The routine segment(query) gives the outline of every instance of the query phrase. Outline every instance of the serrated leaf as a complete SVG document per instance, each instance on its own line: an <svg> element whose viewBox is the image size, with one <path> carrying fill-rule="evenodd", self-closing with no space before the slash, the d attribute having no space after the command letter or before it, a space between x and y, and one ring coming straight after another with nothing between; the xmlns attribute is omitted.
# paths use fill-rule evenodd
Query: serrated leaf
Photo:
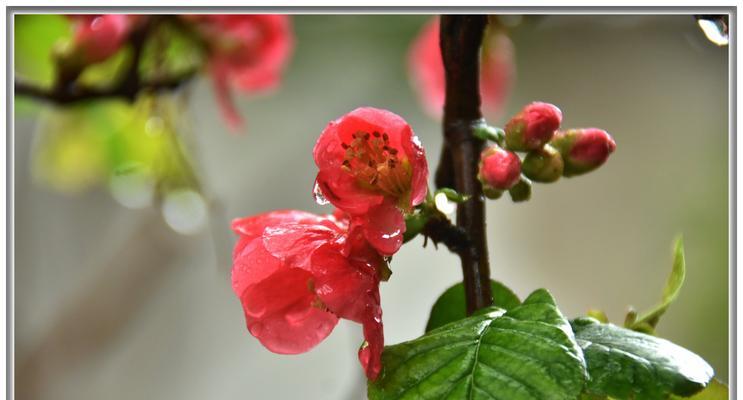
<svg viewBox="0 0 743 400"><path fill-rule="evenodd" d="M465 293L463 284L460 282L447 289L437 300L432 308L431 313L425 331L427 332L451 322L462 319L466 317L466 312ZM519 299L508 287L497 281L491 280L491 290L493 297L493 305L506 310L509 310L517 306L521 303Z"/></svg>
<svg viewBox="0 0 743 400"><path fill-rule="evenodd" d="M497 399L520 400L575 400L580 394L586 379L585 364L569 325L556 306L553 297L545 290L541 289L533 293L521 304L508 311L494 307L486 314L474 316L445 325L411 341L386 347L382 357L384 368L377 381L369 383L369 399L374 400L407 399Z"/></svg>
<svg viewBox="0 0 743 400"><path fill-rule="evenodd" d="M696 400L729 400L729 391L727 385L724 384L716 379L713 379L707 387L703 390L695 395L688 397L671 396L671 400L679 400L683 399Z"/></svg>
<svg viewBox="0 0 743 400"><path fill-rule="evenodd" d="M685 260L683 242L683 237L678 237L675 242L673 267L666 284L660 304L638 316L629 326L631 329L652 334L659 321L661 316L665 313L673 301L677 298L685 278Z"/></svg>
<svg viewBox="0 0 743 400"><path fill-rule="evenodd" d="M586 391L591 395L608 396L617 399L658 400L667 398L669 394L689 396L703 389L713 377L713 370L702 358L687 350L666 340L609 324L603 324L592 318L578 318L571 323L577 340L583 351L588 368L589 378Z"/></svg>

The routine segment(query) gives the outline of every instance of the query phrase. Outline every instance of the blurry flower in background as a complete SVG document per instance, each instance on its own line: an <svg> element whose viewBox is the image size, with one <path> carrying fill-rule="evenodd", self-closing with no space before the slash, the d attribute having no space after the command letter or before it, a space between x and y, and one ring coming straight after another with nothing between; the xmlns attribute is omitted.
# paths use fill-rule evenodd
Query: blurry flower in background
<svg viewBox="0 0 743 400"><path fill-rule="evenodd" d="M208 66L213 80L218 102L227 121L233 129L241 127L242 120L232 100L231 89L235 88L245 93L256 93L275 89L279 84L283 70L292 52L294 43L289 17L285 15L192 15L183 17L189 21L193 21L197 30L204 38L209 54Z"/></svg>
<svg viewBox="0 0 743 400"><path fill-rule="evenodd" d="M434 118L442 118L445 95L445 74L439 46L439 18L435 17L424 26L410 48L408 58L408 64L409 74L413 85L426 112ZM480 75L481 109L484 115L492 120L500 116L515 79L515 68L513 44L506 34L491 26L487 28L484 36L481 56Z"/></svg>

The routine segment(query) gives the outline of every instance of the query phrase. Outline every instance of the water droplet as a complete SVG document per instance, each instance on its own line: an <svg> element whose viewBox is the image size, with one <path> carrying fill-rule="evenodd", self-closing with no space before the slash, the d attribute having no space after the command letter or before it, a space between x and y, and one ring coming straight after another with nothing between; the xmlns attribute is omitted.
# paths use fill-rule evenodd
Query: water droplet
<svg viewBox="0 0 743 400"><path fill-rule="evenodd" d="M321 205L325 205L329 204L329 201L327 200L322 192L322 190L317 182L316 181L313 190L313 196L317 204Z"/></svg>
<svg viewBox="0 0 743 400"><path fill-rule="evenodd" d="M313 311L312 307L311 308L304 309L294 312L289 312L285 314L285 320L291 325L298 325L307 318L309 313Z"/></svg>
<svg viewBox="0 0 743 400"><path fill-rule="evenodd" d="M725 46L729 44L728 28L722 16L712 16L708 17L697 18L697 23L705 35L710 41L719 46Z"/></svg>
<svg viewBox="0 0 743 400"><path fill-rule="evenodd" d="M436 208L444 214L449 215L453 213L456 209L456 203L449 201L445 193L437 193L434 198Z"/></svg>
<svg viewBox="0 0 743 400"><path fill-rule="evenodd" d="M263 324L259 322L255 322L249 326L249 330L252 335L259 338L261 337L265 330Z"/></svg>
<svg viewBox="0 0 743 400"><path fill-rule="evenodd" d="M151 205L153 201L155 188L154 182L150 175L142 168L135 167L129 168L122 172L113 174L109 180L109 189L115 200L125 207L133 209L139 209L147 207Z"/></svg>
<svg viewBox="0 0 743 400"><path fill-rule="evenodd" d="M165 220L170 227L178 233L187 234L191 234L196 233L204 227L207 221L207 206L203 196L196 191L189 189L177 190L166 194L162 206L162 212Z"/></svg>
<svg viewBox="0 0 743 400"><path fill-rule="evenodd" d="M162 134L164 130L164 123L163 119L157 116L153 116L148 118L145 126L145 131L148 135L155 136Z"/></svg>

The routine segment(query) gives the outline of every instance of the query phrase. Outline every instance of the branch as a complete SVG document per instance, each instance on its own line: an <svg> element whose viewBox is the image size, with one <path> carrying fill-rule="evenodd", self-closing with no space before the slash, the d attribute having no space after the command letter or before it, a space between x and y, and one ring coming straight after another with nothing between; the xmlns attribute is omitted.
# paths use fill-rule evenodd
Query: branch
<svg viewBox="0 0 743 400"><path fill-rule="evenodd" d="M454 188L459 192L470 196L469 200L459 205L457 209L457 226L469 236L469 245L466 250L459 252L463 274L463 279L468 314L492 304L492 299L485 224L485 211L481 185L476 178L479 158L484 142L473 135L473 126L481 120L479 88L479 53L483 35L487 22L487 16L456 15L450 16L441 16L440 31L440 43L446 78L446 95L443 125L445 143L436 176L437 184L453 180Z"/></svg>
<svg viewBox="0 0 743 400"><path fill-rule="evenodd" d="M151 16L131 32L128 39L128 43L132 49L132 59L127 69L118 83L110 87L90 87L79 85L77 81L83 69L66 70L61 67L56 80L51 90L29 82L16 80L14 84L14 94L60 105L70 104L90 100L106 98L119 98L133 102L141 92L157 92L175 90L195 76L198 70L189 71L178 76L143 81L140 76L139 65L145 44L159 24L170 16Z"/></svg>
<svg viewBox="0 0 743 400"><path fill-rule="evenodd" d="M110 88L101 88L74 86L69 87L65 90L50 90L34 84L17 80L15 82L15 95L23 96L60 105L75 103L88 100L92 100L106 98L120 98L129 101L135 100L138 94L144 92L158 92L175 90L187 82L196 74L196 70L178 77L149 81L141 82L135 86L130 86L124 83L127 80L123 80L122 83Z"/></svg>

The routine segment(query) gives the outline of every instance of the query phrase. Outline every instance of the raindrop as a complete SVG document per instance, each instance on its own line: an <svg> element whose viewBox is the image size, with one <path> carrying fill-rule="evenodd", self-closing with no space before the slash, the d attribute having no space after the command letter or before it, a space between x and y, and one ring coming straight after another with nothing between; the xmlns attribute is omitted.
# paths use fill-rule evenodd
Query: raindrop
<svg viewBox="0 0 743 400"><path fill-rule="evenodd" d="M186 234L194 234L201 230L205 225L207 221L207 206L205 200L202 195L195 191L190 189L183 189L167 193L163 201L162 208L162 213L167 224L174 230L179 233Z"/></svg>
<svg viewBox="0 0 743 400"><path fill-rule="evenodd" d="M725 46L729 44L728 26L725 19L725 16L720 15L718 16L697 16L697 22L708 40L719 46Z"/></svg>
<svg viewBox="0 0 743 400"><path fill-rule="evenodd" d="M456 209L456 204L450 201L444 193L437 193L434 198L436 208L444 214L449 215L453 213Z"/></svg>
<svg viewBox="0 0 743 400"><path fill-rule="evenodd" d="M313 190L313 196L317 204L321 205L325 205L329 204L329 201L327 200L322 192L322 190L317 182L316 181Z"/></svg>
<svg viewBox="0 0 743 400"><path fill-rule="evenodd" d="M148 135L155 136L159 135L163 132L164 128L164 123L163 119L157 116L153 116L148 118L145 125L145 131Z"/></svg>
<svg viewBox="0 0 743 400"><path fill-rule="evenodd" d="M127 171L113 174L109 180L109 189L115 200L125 207L132 209L141 209L149 206L153 203L155 185L151 177L142 168L128 168Z"/></svg>

